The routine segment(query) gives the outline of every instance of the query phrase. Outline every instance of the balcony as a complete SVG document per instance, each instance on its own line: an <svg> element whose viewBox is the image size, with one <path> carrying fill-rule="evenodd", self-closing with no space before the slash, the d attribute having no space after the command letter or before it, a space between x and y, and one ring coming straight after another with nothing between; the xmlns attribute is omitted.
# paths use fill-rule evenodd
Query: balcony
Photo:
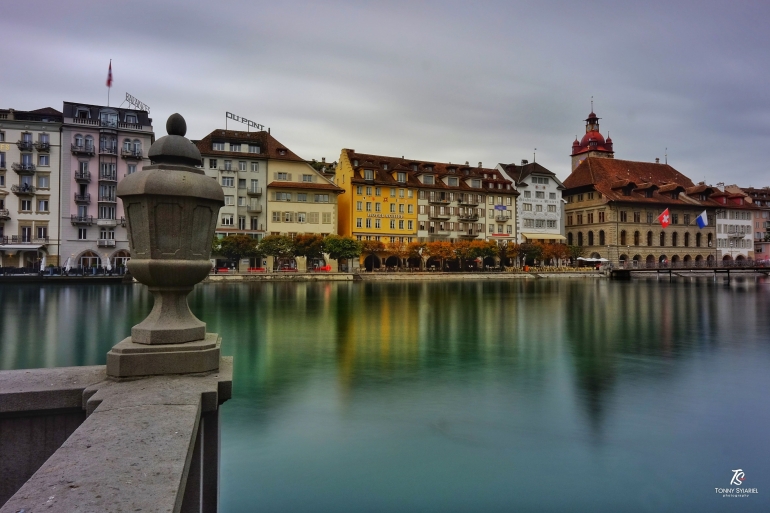
<svg viewBox="0 0 770 513"><path fill-rule="evenodd" d="M511 219L513 218L503 215L499 215L495 217L495 220L498 222L505 222L513 220Z"/></svg>
<svg viewBox="0 0 770 513"><path fill-rule="evenodd" d="M117 173L100 173L99 176L99 180L102 181L117 181Z"/></svg>
<svg viewBox="0 0 770 513"><path fill-rule="evenodd" d="M20 140L16 142L18 149L21 151L32 151L32 150L34 146L32 141L30 140Z"/></svg>
<svg viewBox="0 0 770 513"><path fill-rule="evenodd" d="M134 159L139 160L143 159L143 155L141 150L135 150L131 149L127 150L125 148L121 150L121 157L125 159Z"/></svg>
<svg viewBox="0 0 770 513"><path fill-rule="evenodd" d="M262 206L260 205L248 205L247 208L247 212L252 213L261 213L262 211Z"/></svg>
<svg viewBox="0 0 770 513"><path fill-rule="evenodd" d="M434 230L429 230L429 236L432 237L449 237L450 233L449 230L433 229Z"/></svg>
<svg viewBox="0 0 770 513"><path fill-rule="evenodd" d="M116 197L114 196L108 195L104 195L100 194L99 197L98 201L101 202L112 203L116 203Z"/></svg>
<svg viewBox="0 0 770 513"><path fill-rule="evenodd" d="M74 196L74 201L77 203L86 204L90 204L91 200L91 196L90 193L86 193L82 194L75 193Z"/></svg>
<svg viewBox="0 0 770 513"><path fill-rule="evenodd" d="M20 163L12 163L12 167L15 172L20 175L26 175L33 174L36 170L35 165L29 162L24 162Z"/></svg>
<svg viewBox="0 0 770 513"><path fill-rule="evenodd" d="M465 232L460 232L459 231L458 236L462 238L476 238L479 236L479 232L475 231L466 231L468 232L463 231Z"/></svg>
<svg viewBox="0 0 770 513"><path fill-rule="evenodd" d="M429 203L434 204L439 204L448 205L451 201L447 198L436 197L432 197L429 199Z"/></svg>
<svg viewBox="0 0 770 513"><path fill-rule="evenodd" d="M71 151L73 155L88 156L93 156L95 153L95 147L92 145L84 145L86 146L73 144L71 146Z"/></svg>
<svg viewBox="0 0 770 513"><path fill-rule="evenodd" d="M462 221L471 221L473 222L478 221L479 217L478 214L474 213L467 213L463 214L459 214L459 220Z"/></svg>
<svg viewBox="0 0 770 513"><path fill-rule="evenodd" d="M468 197L461 197L463 198L459 199L459 204L463 206L470 206L475 207L479 205L479 203L476 199Z"/></svg>
<svg viewBox="0 0 770 513"><path fill-rule="evenodd" d="M10 211L7 209L0 209L0 220L6 220L10 219Z"/></svg>
<svg viewBox="0 0 770 513"><path fill-rule="evenodd" d="M98 218L97 220L97 224L98 226L109 227L113 227L117 226L118 222L116 219Z"/></svg>
<svg viewBox="0 0 770 513"><path fill-rule="evenodd" d="M117 246L116 245L116 241L113 239L98 239L97 243L97 247L103 247L108 248Z"/></svg>
<svg viewBox="0 0 770 513"><path fill-rule="evenodd" d="M120 220L120 224L122 227L126 227L126 219L125 217L121 217Z"/></svg>
<svg viewBox="0 0 770 513"><path fill-rule="evenodd" d="M40 238L27 238L23 236L18 236L15 235L11 236L5 236L0 238L0 245L17 244L46 244L50 241L48 237Z"/></svg>
<svg viewBox="0 0 770 513"><path fill-rule="evenodd" d="M451 218L449 213L430 212L428 217L430 218L428 219L433 219L442 220Z"/></svg>
<svg viewBox="0 0 770 513"><path fill-rule="evenodd" d="M91 175L90 172L86 171L80 171L76 172L74 177L76 182L79 183L90 183L91 179Z"/></svg>
<svg viewBox="0 0 770 513"><path fill-rule="evenodd" d="M50 142L45 142L39 141L35 143L34 144L35 149L39 152L49 152L50 150Z"/></svg>
<svg viewBox="0 0 770 513"><path fill-rule="evenodd" d="M76 225L91 226L93 223L93 216L85 216L71 215L71 224Z"/></svg>
<svg viewBox="0 0 770 513"><path fill-rule="evenodd" d="M250 196L255 196L257 197L262 195L262 188L260 187L252 187L248 189L247 190L247 195Z"/></svg>
<svg viewBox="0 0 770 513"><path fill-rule="evenodd" d="M117 146L109 146L111 145L101 146L100 144L99 152L100 154L113 155L117 155L118 151L117 150Z"/></svg>
<svg viewBox="0 0 770 513"><path fill-rule="evenodd" d="M11 185L11 191L16 194L20 196L30 196L35 194L36 189L33 185L27 184L23 184L19 185Z"/></svg>

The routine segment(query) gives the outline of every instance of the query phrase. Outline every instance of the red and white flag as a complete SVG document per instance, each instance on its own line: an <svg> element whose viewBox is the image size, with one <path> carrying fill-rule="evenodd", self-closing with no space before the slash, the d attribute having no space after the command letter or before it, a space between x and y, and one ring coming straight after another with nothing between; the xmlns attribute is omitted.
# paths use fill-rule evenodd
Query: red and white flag
<svg viewBox="0 0 770 513"><path fill-rule="evenodd" d="M658 216L658 220L664 229L670 224L671 220L670 215L668 207L663 213Z"/></svg>
<svg viewBox="0 0 770 513"><path fill-rule="evenodd" d="M111 59L110 62L108 72L108 76L106 81L106 85L109 89L112 85L113 78L111 64Z"/></svg>

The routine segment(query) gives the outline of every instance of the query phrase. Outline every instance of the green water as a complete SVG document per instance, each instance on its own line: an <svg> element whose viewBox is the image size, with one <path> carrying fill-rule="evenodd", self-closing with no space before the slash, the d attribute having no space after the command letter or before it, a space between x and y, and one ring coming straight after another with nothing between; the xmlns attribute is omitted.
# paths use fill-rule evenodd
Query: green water
<svg viewBox="0 0 770 513"><path fill-rule="evenodd" d="M230 285L200 285L189 298L193 311L223 337L223 353L235 356L234 398L222 407L221 511L310 512L594 511L766 511L770 509L770 410L767 399L770 388L770 282L750 280L731 283L584 280L427 283L338 283ZM148 313L152 300L142 286L6 286L0 286L0 369L103 364L106 351ZM714 488L729 488L734 468L745 471L744 487L756 487L760 493L747 498L723 498Z"/></svg>

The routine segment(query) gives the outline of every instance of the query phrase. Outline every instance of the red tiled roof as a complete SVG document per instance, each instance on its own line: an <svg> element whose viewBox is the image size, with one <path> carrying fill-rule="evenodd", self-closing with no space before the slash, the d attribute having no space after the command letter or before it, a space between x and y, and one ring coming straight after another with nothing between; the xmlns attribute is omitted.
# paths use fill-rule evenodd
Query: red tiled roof
<svg viewBox="0 0 770 513"><path fill-rule="evenodd" d="M361 184L372 184L384 186L399 187L407 186L430 189L459 190L475 191L488 193L493 192L519 195L515 189L497 189L498 184L504 186L509 185L513 186L513 182L498 170L489 168L472 167L466 164L443 163L358 153L350 149L342 149L346 153L355 173L350 183ZM431 185L422 183L417 177L425 173L434 175L436 184ZM457 186L450 186L444 183L441 179L448 176L459 178ZM474 188L466 184L465 179L481 179L482 188ZM397 172L404 172L407 176L407 183L398 182L392 175ZM365 180L362 173L367 169L374 171L375 180ZM489 184L493 184L495 188L489 188ZM383 168L387 164L387 171ZM415 164L417 169L412 169Z"/></svg>
<svg viewBox="0 0 770 513"><path fill-rule="evenodd" d="M225 130L218 129L213 131L202 139L194 142L203 156L218 156L234 158L264 158L304 162L306 161L287 148L266 131L252 132ZM228 142L247 144L258 144L261 153L235 152L213 150L213 142Z"/></svg>
<svg viewBox="0 0 770 513"><path fill-rule="evenodd" d="M300 182L278 181L273 181L268 184L267 187L297 189L301 189L324 190L334 192L339 194L344 192L344 189L329 183L316 183Z"/></svg>

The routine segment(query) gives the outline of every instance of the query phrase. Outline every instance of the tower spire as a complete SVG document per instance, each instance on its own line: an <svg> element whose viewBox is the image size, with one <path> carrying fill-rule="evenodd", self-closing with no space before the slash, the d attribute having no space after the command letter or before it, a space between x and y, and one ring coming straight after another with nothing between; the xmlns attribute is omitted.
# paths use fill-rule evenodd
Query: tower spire
<svg viewBox="0 0 770 513"><path fill-rule="evenodd" d="M594 108L593 103L594 103L593 98L593 94L591 97L591 112L594 112Z"/></svg>

